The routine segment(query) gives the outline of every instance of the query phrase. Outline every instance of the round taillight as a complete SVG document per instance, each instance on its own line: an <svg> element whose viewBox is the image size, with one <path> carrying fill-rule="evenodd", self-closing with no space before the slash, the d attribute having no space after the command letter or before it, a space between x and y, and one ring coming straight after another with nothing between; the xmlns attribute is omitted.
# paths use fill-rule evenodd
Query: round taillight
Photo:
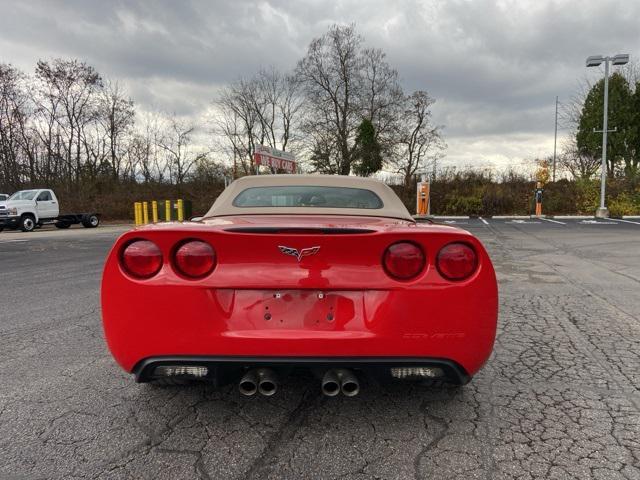
<svg viewBox="0 0 640 480"><path fill-rule="evenodd" d="M214 249L208 243L197 240L191 240L180 245L175 252L174 257L174 262L176 270L183 275L192 278L201 278L207 275L214 269L216 262L216 257Z"/></svg>
<svg viewBox="0 0 640 480"><path fill-rule="evenodd" d="M161 249L153 242L146 240L135 240L126 246L122 252L121 258L121 262L124 269L128 274L134 277L144 279L150 278L159 272L163 259Z"/></svg>
<svg viewBox="0 0 640 480"><path fill-rule="evenodd" d="M475 250L470 246L464 243L450 243L442 248L438 254L436 264L438 270L443 277L449 280L457 281L466 279L474 273L477 267L478 261Z"/></svg>
<svg viewBox="0 0 640 480"><path fill-rule="evenodd" d="M416 244L409 242L398 242L389 246L385 252L383 258L383 265L388 275L394 278L402 280L408 280L417 276L423 269L425 265L425 256L421 248Z"/></svg>

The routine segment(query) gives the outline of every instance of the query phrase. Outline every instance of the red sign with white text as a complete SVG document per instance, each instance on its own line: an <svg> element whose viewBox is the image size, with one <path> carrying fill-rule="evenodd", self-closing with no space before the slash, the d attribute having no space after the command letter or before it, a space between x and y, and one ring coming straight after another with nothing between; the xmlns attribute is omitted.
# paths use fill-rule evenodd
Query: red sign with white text
<svg viewBox="0 0 640 480"><path fill-rule="evenodd" d="M254 161L257 166L262 165L268 166L277 170L283 170L289 173L296 173L296 162L294 157L290 153L278 150L265 146L260 145L256 147L254 154Z"/></svg>

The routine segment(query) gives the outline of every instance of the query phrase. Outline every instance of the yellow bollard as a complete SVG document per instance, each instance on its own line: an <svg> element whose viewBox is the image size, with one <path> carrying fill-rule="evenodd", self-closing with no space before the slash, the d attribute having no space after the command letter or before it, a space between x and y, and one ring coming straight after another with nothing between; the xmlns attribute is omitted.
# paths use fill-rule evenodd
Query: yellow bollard
<svg viewBox="0 0 640 480"><path fill-rule="evenodd" d="M158 221L158 208L157 201L152 201L152 219L153 223L157 223Z"/></svg>
<svg viewBox="0 0 640 480"><path fill-rule="evenodd" d="M177 207L178 213L177 211L178 221L182 222L184 219L184 208L183 201L182 199L178 199L177 202Z"/></svg>
<svg viewBox="0 0 640 480"><path fill-rule="evenodd" d="M171 221L171 201L169 200L165 200L165 221L167 222Z"/></svg>
<svg viewBox="0 0 640 480"><path fill-rule="evenodd" d="M140 203L138 202L134 202L134 217L135 225L138 226L141 224L140 211Z"/></svg>
<svg viewBox="0 0 640 480"><path fill-rule="evenodd" d="M143 214L143 222L144 224L148 224L149 223L148 206L148 202L142 202Z"/></svg>

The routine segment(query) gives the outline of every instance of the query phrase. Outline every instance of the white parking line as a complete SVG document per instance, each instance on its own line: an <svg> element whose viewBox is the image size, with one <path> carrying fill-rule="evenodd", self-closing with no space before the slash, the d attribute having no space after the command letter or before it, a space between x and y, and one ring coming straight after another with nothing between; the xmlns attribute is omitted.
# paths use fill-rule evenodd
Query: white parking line
<svg viewBox="0 0 640 480"><path fill-rule="evenodd" d="M448 224L465 225L469 223L467 222L463 222L455 220L444 220L443 223Z"/></svg>
<svg viewBox="0 0 640 480"><path fill-rule="evenodd" d="M551 219L542 217L540 217L541 220L545 220L546 221L563 225L566 225L566 223Z"/></svg>
<svg viewBox="0 0 640 480"><path fill-rule="evenodd" d="M596 225L607 225L616 224L615 222L609 221L597 220L593 219L595 220L583 220L577 223L583 224Z"/></svg>
<svg viewBox="0 0 640 480"><path fill-rule="evenodd" d="M489 222L484 219L485 218L479 217L478 217L484 224L489 225Z"/></svg>
<svg viewBox="0 0 640 480"><path fill-rule="evenodd" d="M18 243L30 241L27 239L10 239L8 240L0 240L0 243Z"/></svg>
<svg viewBox="0 0 640 480"><path fill-rule="evenodd" d="M517 224L539 224L542 222L535 220L527 220L519 219L516 219L505 222L505 223L510 224L508 223Z"/></svg>
<svg viewBox="0 0 640 480"><path fill-rule="evenodd" d="M640 222L636 222L623 219L609 219L616 222L622 222L629 223L633 224L640 225Z"/></svg>

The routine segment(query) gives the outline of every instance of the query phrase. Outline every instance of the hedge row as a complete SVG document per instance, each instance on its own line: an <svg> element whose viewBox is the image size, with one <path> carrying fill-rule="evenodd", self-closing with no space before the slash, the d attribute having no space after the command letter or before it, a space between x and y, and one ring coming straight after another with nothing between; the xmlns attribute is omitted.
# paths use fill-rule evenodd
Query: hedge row
<svg viewBox="0 0 640 480"><path fill-rule="evenodd" d="M437 180L431 184L431 213L437 215L531 215L535 210L534 196L535 182L523 181L494 182L481 178L472 179L466 178ZM543 204L543 213L551 215L570 214L593 215L599 205L600 191L600 181L594 180L569 181L564 179L544 185ZM606 200L611 216L640 215L640 183L622 179L609 179L607 183ZM393 187L411 212L416 212L416 188Z"/></svg>
<svg viewBox="0 0 640 480"><path fill-rule="evenodd" d="M193 215L202 214L208 210L213 202L224 188L224 184L218 181L205 184L200 182L190 182L179 186L153 182L140 184L136 183L115 183L107 182L94 184L91 188L68 189L64 185L52 186L59 198L62 210L69 212L95 211L100 212L105 220L133 220L133 203L139 201L152 201L175 200L180 198L192 201L192 209Z"/></svg>
<svg viewBox="0 0 640 480"><path fill-rule="evenodd" d="M133 205L134 201L175 199L180 198L192 200L194 215L204 214L224 188L223 182L215 180L208 182L190 182L179 186L156 183L124 183L98 182L90 186L68 189L64 185L54 186L64 211L76 211L97 210L108 220L124 220L133 218ZM483 175L468 174L444 177L431 183L431 213L438 215L528 215L534 212L533 192L536 183L517 178L495 181ZM543 213L552 215L565 214L593 214L598 206L600 184L598 180L584 181L561 180L546 185L544 190ZM612 216L640 214L640 183L622 179L610 179L607 184L607 204ZM392 187L404 202L410 212L414 213L416 208L416 187L406 188L398 185Z"/></svg>

